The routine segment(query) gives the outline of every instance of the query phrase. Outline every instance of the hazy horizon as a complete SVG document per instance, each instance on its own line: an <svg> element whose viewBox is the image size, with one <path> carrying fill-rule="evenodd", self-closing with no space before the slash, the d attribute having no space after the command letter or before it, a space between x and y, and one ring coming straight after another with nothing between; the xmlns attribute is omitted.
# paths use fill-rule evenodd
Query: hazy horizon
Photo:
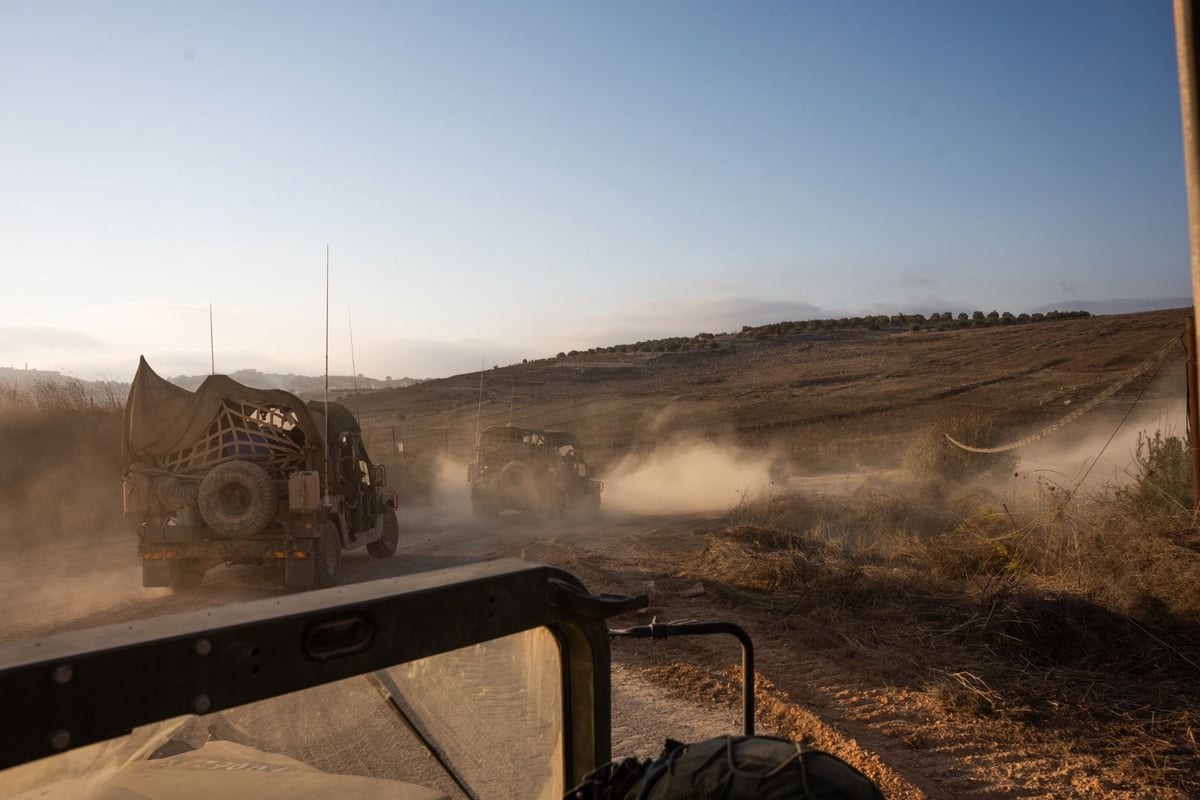
<svg viewBox="0 0 1200 800"><path fill-rule="evenodd" d="M905 312L1008 310L1190 296L1188 233L1172 12L1169 4L884 2L842 4L683 2L559 5L530 0L507 3L276 4L26 3L0 0L0 87L6 99L0 154L7 190L0 199L5 291L0 297L0 363L117 379L131 375L142 352L167 375L210 371L209 304L218 371L322 373L325 352L326 246L330 246L330 370L431 378L565 351L799 319Z"/></svg>
<svg viewBox="0 0 1200 800"><path fill-rule="evenodd" d="M1015 313L1044 313L1051 310L1068 311L1085 311L1097 315L1114 315L1191 307L1191 297L1126 299L1106 301L1082 301L1072 305L1050 303L1031 309L995 309ZM379 381L408 379L422 381L478 372L481 366L485 369L519 364L523 361L551 357L562 351L518 355L507 361L488 361L467 363L464 356L454 361L439 361L425 374L391 373L376 374L357 371L359 376ZM79 379L124 382L132 380L140 353L133 361L127 377L90 372L81 368L47 369L26 363L1 365L0 369L52 372ZM807 317L769 319L755 324L760 325L782 322L899 313L927 313L916 309L889 309L881 305L855 314L819 314ZM231 375L241 372L254 372L305 377L324 375L321 371L305 372L294 369L267 369L251 363L218 369L218 373ZM648 338L668 338L695 335L701 331L677 331L639 340L616 341L578 346L579 350L629 344ZM150 362L157 373L169 378L197 378L210 374L209 368L193 372L172 370ZM726 328L714 328L706 332L718 334L735 333L744 326L740 324ZM942 308L939 312L970 313L976 310L986 311L982 308ZM333 370L330 374L350 378L355 374L348 369L344 371ZM458 363L459 367L444 371L450 363ZM443 343L449 348L453 344Z"/></svg>

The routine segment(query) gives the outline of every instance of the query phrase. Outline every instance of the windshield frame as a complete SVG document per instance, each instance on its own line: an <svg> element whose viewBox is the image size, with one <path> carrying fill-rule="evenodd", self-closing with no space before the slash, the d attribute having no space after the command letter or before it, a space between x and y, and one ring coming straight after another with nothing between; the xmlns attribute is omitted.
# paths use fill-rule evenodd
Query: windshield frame
<svg viewBox="0 0 1200 800"><path fill-rule="evenodd" d="M206 714L405 663L539 627L549 628L559 646L563 707L563 786L576 785L588 771L610 759L611 686L609 636L601 614L575 601L587 592L576 578L556 568L509 558L394 578L0 644L0 707L6 708L6 723L0 731L0 770L125 734L137 727L188 714Z"/></svg>

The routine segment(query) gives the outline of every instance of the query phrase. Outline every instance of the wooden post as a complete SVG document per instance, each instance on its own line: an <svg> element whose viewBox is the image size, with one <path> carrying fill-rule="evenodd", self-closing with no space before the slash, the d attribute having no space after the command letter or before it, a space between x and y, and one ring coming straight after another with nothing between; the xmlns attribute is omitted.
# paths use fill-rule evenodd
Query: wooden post
<svg viewBox="0 0 1200 800"><path fill-rule="evenodd" d="M1175 0L1174 7L1184 155L1189 218L1193 307L1186 333L1189 410L1189 444L1192 450L1193 464L1193 509L1200 508L1200 490L1197 486L1200 474L1197 468L1197 417L1195 412L1198 390L1196 368L1196 315L1200 313L1200 239L1200 66L1197 62L1197 41L1200 36L1200 21L1197 17L1194 0Z"/></svg>
<svg viewBox="0 0 1200 800"><path fill-rule="evenodd" d="M1193 513L1200 514L1200 399L1197 395L1197 361L1196 330L1193 316L1189 315L1186 320L1184 343L1186 358L1188 441L1191 456L1192 478Z"/></svg>

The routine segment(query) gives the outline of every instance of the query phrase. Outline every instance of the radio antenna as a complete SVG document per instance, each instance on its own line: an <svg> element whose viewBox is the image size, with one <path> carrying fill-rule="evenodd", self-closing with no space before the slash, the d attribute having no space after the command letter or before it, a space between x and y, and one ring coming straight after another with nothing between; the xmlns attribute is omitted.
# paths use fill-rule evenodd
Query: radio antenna
<svg viewBox="0 0 1200 800"><path fill-rule="evenodd" d="M324 454L325 470L324 505L331 505L329 484L331 479L329 451L329 419L330 415L329 400L329 288L330 284L329 277L330 272L329 263L330 248L327 242L326 253L325 290L325 358L324 381L324 406L323 411L325 432L324 433Z"/></svg>
<svg viewBox="0 0 1200 800"><path fill-rule="evenodd" d="M481 363L479 389L475 435L476 448L478 449L479 445L482 399L484 372L484 359L481 358Z"/></svg>
<svg viewBox="0 0 1200 800"><path fill-rule="evenodd" d="M361 404L361 398L359 394L359 387L358 383L354 349L354 341L352 323L350 308L348 306L347 313L352 363L353 385L355 396L355 412L361 426L362 423Z"/></svg>
<svg viewBox="0 0 1200 800"><path fill-rule="evenodd" d="M215 376L215 350L213 328L213 315L212 304L210 301L209 306L210 338L210 355L211 361L210 374Z"/></svg>

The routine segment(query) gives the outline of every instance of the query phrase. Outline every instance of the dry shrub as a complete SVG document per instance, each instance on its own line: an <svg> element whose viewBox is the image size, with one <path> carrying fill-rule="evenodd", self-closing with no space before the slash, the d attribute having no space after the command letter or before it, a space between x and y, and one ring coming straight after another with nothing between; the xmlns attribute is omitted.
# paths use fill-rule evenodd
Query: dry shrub
<svg viewBox="0 0 1200 800"><path fill-rule="evenodd" d="M813 575L814 568L810 561L811 547L806 548L800 537L771 529L743 524L733 526L719 533L710 535L700 556L697 573L709 579L721 581L733 588L763 592L769 592L802 584Z"/></svg>
<svg viewBox="0 0 1200 800"><path fill-rule="evenodd" d="M910 557L926 565L932 575L954 582L963 592L972 593L981 588L985 591L998 581L1007 582L1026 569L1022 533L1014 529L1013 521L999 509L983 506L963 517L953 529L922 542L920 549Z"/></svg>
<svg viewBox="0 0 1200 800"><path fill-rule="evenodd" d="M1194 588L1200 579L1200 535L1190 514L1180 513L1176 506L1126 486L1110 486L1088 496L1076 496L1058 487L1044 485L1038 503L1039 511L1015 530L1013 543L1026 583L1035 591L1069 592L1089 600L1110 611L1130 615L1150 624L1167 625L1200 619L1200 595Z"/></svg>
<svg viewBox="0 0 1200 800"><path fill-rule="evenodd" d="M724 521L729 526L744 525L779 531L803 531L814 525L822 516L820 502L811 501L800 495L784 492L772 491L757 495L743 492L738 502L725 516Z"/></svg>
<svg viewBox="0 0 1200 800"><path fill-rule="evenodd" d="M811 535L855 558L876 559L888 562L908 550L911 544L936 535L952 522L938 508L911 494L863 486L843 502L826 504L820 519L810 530Z"/></svg>
<svg viewBox="0 0 1200 800"><path fill-rule="evenodd" d="M1023 590L1039 595L1056 592L1073 593L1108 610L1160 626L1200 618L1200 536L1190 518L1164 508L1151 514L1128 493L1111 487L1101 495L1073 497L1070 492L1044 482L1033 513L1019 508L1014 510L979 487L945 493L937 504L919 492L865 488L847 498L834 499L777 493L740 502L710 538L696 571L706 577L743 589L772 592L803 585L810 598L819 585L833 592L838 585L862 599L864 586L875 584L870 593L885 595L906 591L917 596L956 596L975 605L1004 589Z"/></svg>
<svg viewBox="0 0 1200 800"><path fill-rule="evenodd" d="M1191 455L1183 438L1158 431L1151 433L1139 431L1134 460L1135 479L1130 486L1117 488L1114 493L1120 500L1142 513L1171 514L1188 513L1192 503L1192 480Z"/></svg>
<svg viewBox="0 0 1200 800"><path fill-rule="evenodd" d="M1005 719L1009 717L1007 703L1004 694L994 689L981 677L970 671L960 669L942 671L928 690L929 700L942 711L966 716Z"/></svg>
<svg viewBox="0 0 1200 800"><path fill-rule="evenodd" d="M117 385L109 382L86 384L74 379L58 380L39 379L24 385L8 384L0 385L0 412L17 413L40 411L47 412L109 411L121 409L122 403L116 391Z"/></svg>
<svg viewBox="0 0 1200 800"><path fill-rule="evenodd" d="M1154 624L1171 624L1175 621L1200 619L1200 594L1195 590L1200 577L1200 554L1194 532L1186 546L1175 540L1181 537L1180 528L1155 525L1153 519L1137 526L1122 525L1123 516L1106 516L1103 510L1097 514L1093 527L1078 536L1075 557L1064 560L1060 567L1059 582L1113 611L1131 615Z"/></svg>
<svg viewBox="0 0 1200 800"><path fill-rule="evenodd" d="M874 499L860 508L839 503L778 493L754 502L744 501L730 513L725 527L711 533L691 570L717 591L735 594L739 602L747 602L783 619L797 612L809 613L832 609L836 615L856 609L876 609L891 606L895 598L911 594L913 587L890 570L878 567L909 541L884 540L890 529L885 521L899 517L908 519L911 509L906 501L867 494ZM744 522L748 519L771 519L805 526L801 529L785 529Z"/></svg>
<svg viewBox="0 0 1200 800"><path fill-rule="evenodd" d="M1122 776L1141 775L1144 785L1170 790L1163 796L1200 796L1200 748L1195 743L1196 676L1200 661L1200 536L1189 515L1114 486L1089 497L1045 482L1029 503L995 496L982 489L941 488L935 492L875 486L843 499L778 494L741 502L709 537L703 555L694 566L717 597L762 611L778 623L777 636L802 635L805 646L854 658L858 675L874 674L887 684L911 687L940 709L969 721L976 717L1018 736L1071 743L1116 767Z"/></svg>
<svg viewBox="0 0 1200 800"><path fill-rule="evenodd" d="M1012 473L1019 461L1014 452L996 453L976 453L959 448L946 439L947 435L962 443L978 447L987 447L994 443L995 433L991 421L978 412L966 411L954 416L942 418L916 436L905 452L902 465L917 479L949 484L960 484L978 478L999 476Z"/></svg>

